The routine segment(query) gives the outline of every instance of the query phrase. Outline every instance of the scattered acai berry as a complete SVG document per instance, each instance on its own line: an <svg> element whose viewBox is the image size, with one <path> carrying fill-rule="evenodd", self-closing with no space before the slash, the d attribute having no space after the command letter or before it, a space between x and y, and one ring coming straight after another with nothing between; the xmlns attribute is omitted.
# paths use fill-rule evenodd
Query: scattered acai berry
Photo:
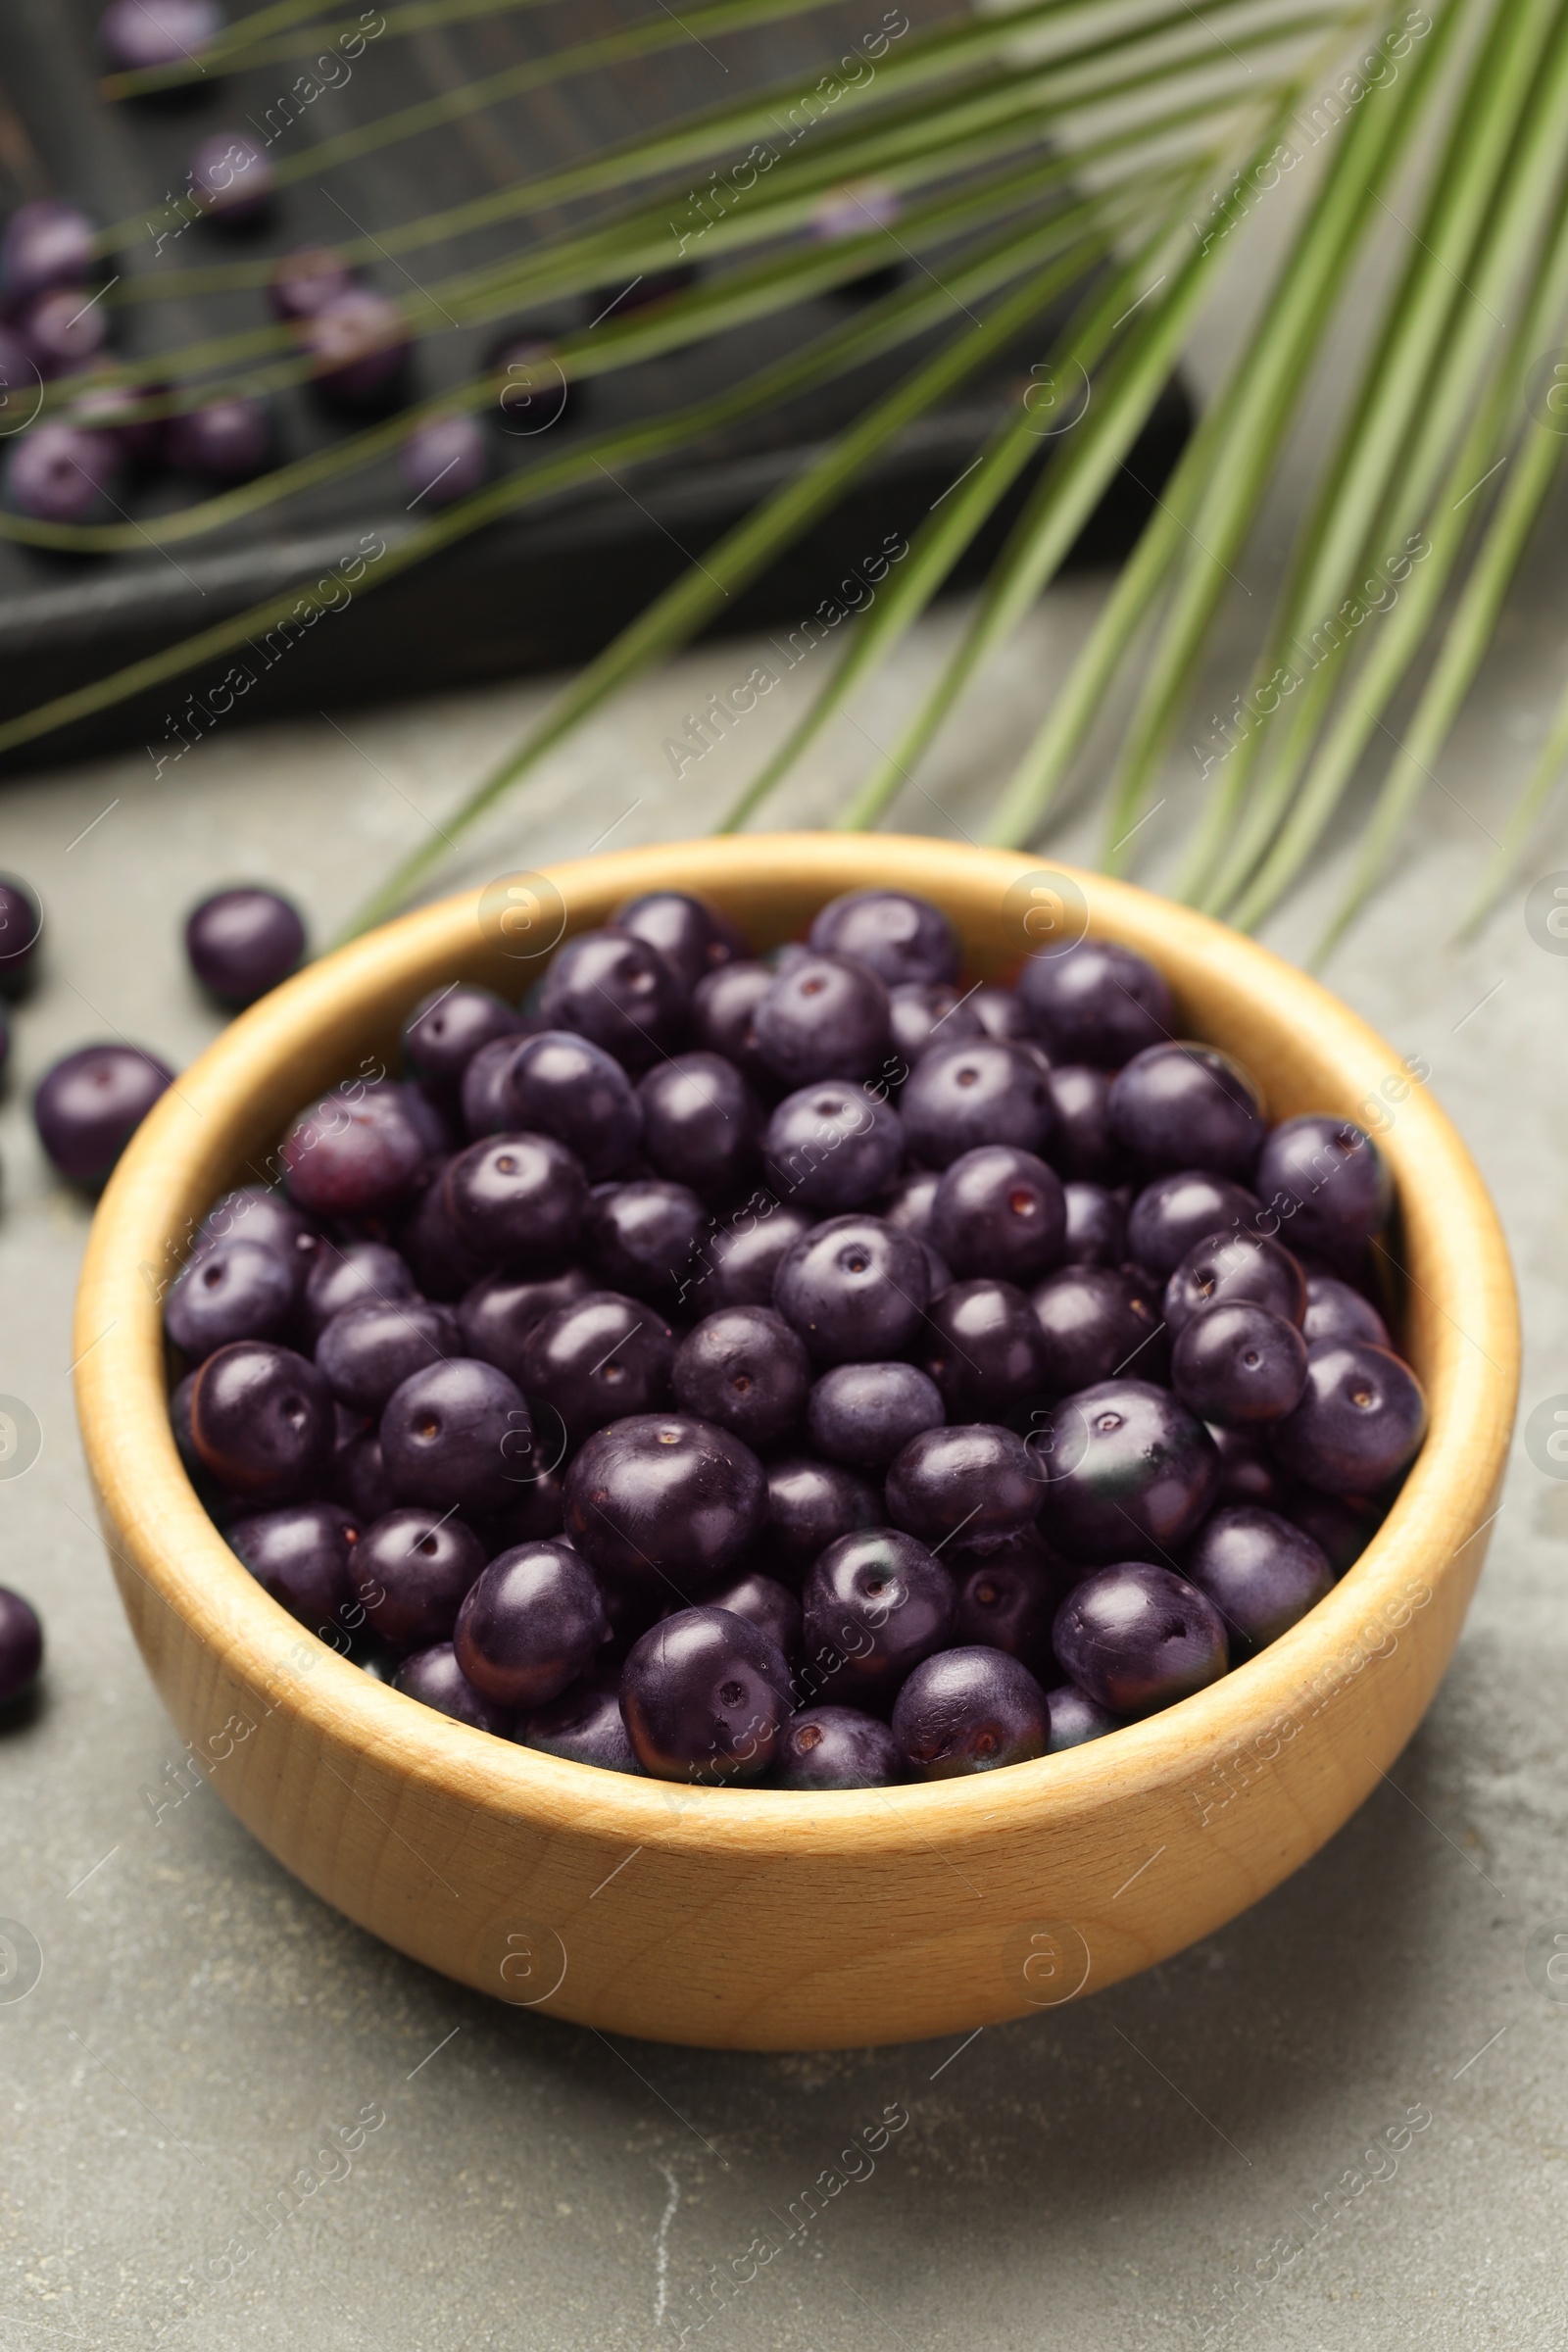
<svg viewBox="0 0 1568 2352"><path fill-rule="evenodd" d="M270 404L257 396L233 395L171 415L165 425L162 454L171 468L216 484L244 481L265 468L274 452L274 427Z"/></svg>
<svg viewBox="0 0 1568 2352"><path fill-rule="evenodd" d="M25 1693L36 1680L44 1653L41 1622L28 1600L8 1588L0 1587L0 1705L4 1705Z"/></svg>
<svg viewBox="0 0 1568 2352"><path fill-rule="evenodd" d="M305 955L306 929L297 908L286 898L262 886L228 888L206 899L187 917L184 935L186 956L196 979L224 1003L239 1008L250 1004L292 974Z"/></svg>
<svg viewBox="0 0 1568 2352"><path fill-rule="evenodd" d="M274 185L271 162L265 148L246 132L227 129L203 138L192 155L188 170L189 186L208 220L224 229L249 228L263 220L270 209Z"/></svg>
<svg viewBox="0 0 1568 2352"><path fill-rule="evenodd" d="M0 303L9 317L34 296L51 289L81 284L92 276L96 260L98 231L92 220L78 208L58 198L39 198L20 206L9 216L0 238Z"/></svg>
<svg viewBox="0 0 1568 2352"><path fill-rule="evenodd" d="M129 73L172 67L197 61L221 30L222 17L216 0L111 0L99 21L99 37L105 61L112 71Z"/></svg>
<svg viewBox="0 0 1568 2352"><path fill-rule="evenodd" d="M54 1063L37 1085L33 1099L33 1119L44 1151L57 1172L72 1182L92 1189L104 1182L146 1112L173 1082L173 1074L157 1056L123 1044L100 1044L79 1049Z"/></svg>
<svg viewBox="0 0 1568 2352"><path fill-rule="evenodd" d="M5 463L4 501L12 513L30 521L72 525L94 524L114 518L112 496L122 458L111 436L77 424L45 420L14 438Z"/></svg>
<svg viewBox="0 0 1568 2352"><path fill-rule="evenodd" d="M489 468L489 448L481 425L470 413L462 413L429 418L415 428L399 449L398 464L412 505L420 504L432 511L472 493L482 485Z"/></svg>
<svg viewBox="0 0 1568 2352"><path fill-rule="evenodd" d="M42 911L37 898L28 885L14 875L0 875L0 997L14 998L22 994L28 982L42 929Z"/></svg>

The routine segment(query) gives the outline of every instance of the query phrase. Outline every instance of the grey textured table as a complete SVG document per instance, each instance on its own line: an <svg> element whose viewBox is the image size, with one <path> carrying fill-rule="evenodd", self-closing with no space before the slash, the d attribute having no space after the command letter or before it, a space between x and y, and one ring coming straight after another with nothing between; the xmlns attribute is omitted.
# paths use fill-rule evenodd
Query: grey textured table
<svg viewBox="0 0 1568 2352"><path fill-rule="evenodd" d="M43 1974L24 2000L0 2001L0 2346L465 2348L775 2347L1118 2351L1144 2345L1513 2347L1564 2339L1562 2201L1568 2182L1568 2008L1544 1972L1541 1931L1568 1925L1568 1650L1560 1587L1568 1492L1519 1451L1486 1579L1448 1681L1391 1781L1312 1865L1219 1936L1093 2002L944 2045L770 2059L624 2044L474 1998L374 1944L289 1880L201 1787L177 1802L179 1746L132 1649L91 1523L68 1386L70 1305L87 1212L48 1180L24 1113L30 1080L62 1049L117 1032L188 1059L215 1029L182 974L176 919L199 891L243 874L285 881L323 934L542 701L536 685L447 705L216 735L159 781L140 757L10 789L0 799L0 861L32 877L50 910L45 978L17 1022L14 1084L0 1122L0 1388L30 1402L45 1431L37 1466L0 1486L0 1576L36 1596L52 1642L44 1704L0 1739L0 1910L37 1937ZM1565 584L1547 552L1536 566L1399 870L1327 975L1405 1052L1421 1052L1494 1189L1514 1242L1531 1328L1525 1409L1568 1386L1568 1109L1557 1077L1567 964L1530 938L1519 888L1474 945L1451 941L1478 860L1555 693ZM708 824L789 714L799 678L677 785L663 744L706 694L747 674L752 648L710 648L621 704L450 869L452 879ZM1049 598L900 813L915 828L958 833L1085 625L1099 590L1083 583ZM957 624L940 612L829 741L780 816L821 819ZM1334 878L1326 874L1277 929L1288 952L1308 944ZM1178 760L1152 836L1178 823L1196 771ZM889 2110L907 2119L873 2156L848 2151ZM842 2184L808 2222L802 2195L827 2172ZM1568 865L1563 830L1531 870Z"/></svg>

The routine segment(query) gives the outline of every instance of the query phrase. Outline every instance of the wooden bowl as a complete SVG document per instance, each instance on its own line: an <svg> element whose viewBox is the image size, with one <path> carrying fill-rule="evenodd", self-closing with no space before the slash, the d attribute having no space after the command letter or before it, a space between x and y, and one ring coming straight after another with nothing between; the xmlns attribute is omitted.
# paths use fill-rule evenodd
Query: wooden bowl
<svg viewBox="0 0 1568 2352"><path fill-rule="evenodd" d="M1422 1081L1371 1029L1301 972L1211 921L1126 885L932 839L807 835L697 841L595 858L429 906L316 963L230 1026L147 1117L103 1197L86 1255L74 1342L79 1415L115 1571L133 1631L172 1715L223 1800L282 1863L330 1903L410 1956L497 1997L630 2035L714 2046L805 2049L951 2034L1098 1990L1217 1929L1293 1872L1345 1822L1412 1735L1450 1655L1483 1556L1514 1411L1518 1342L1514 1289L1498 1222L1468 1154ZM1400 1208L1388 1248L1406 1298L1404 1341L1431 1398L1431 1433L1385 1526L1327 1599L1258 1658L1172 1709L1089 1746L976 1780L826 1795L677 1787L582 1768L465 1728L377 1683L294 1623L240 1565L197 1500L172 1444L158 1298L193 1225L223 1187L258 1177L288 1115L370 1056L392 1057L400 1022L421 994L459 976L518 996L561 935L600 923L627 896L669 886L710 894L763 948L796 934L830 895L872 884L905 887L941 903L958 926L970 974L997 977L1088 925L1156 959L1175 990L1185 1028L1240 1055L1265 1088L1272 1116L1323 1109L1371 1126L1394 1169Z"/></svg>

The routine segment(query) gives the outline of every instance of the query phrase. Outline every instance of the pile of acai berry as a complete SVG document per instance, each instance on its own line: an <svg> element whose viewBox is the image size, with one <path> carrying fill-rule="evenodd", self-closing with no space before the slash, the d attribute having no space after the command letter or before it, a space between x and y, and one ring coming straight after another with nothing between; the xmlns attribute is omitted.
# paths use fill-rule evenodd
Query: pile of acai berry
<svg viewBox="0 0 1568 2352"><path fill-rule="evenodd" d="M349 1084L300 1113L279 1144L280 1184L232 1192L210 1214L166 1300L175 1442L229 1545L285 1609L397 1690L479 1730L577 1762L668 1780L820 1790L933 1779L1018 1764L1094 1739L1198 1691L1291 1628L1362 1550L1424 1435L1424 1397L1368 1294L1391 1184L1374 1141L1333 1115L1268 1121L1257 1086L1224 1053L1181 1038L1167 982L1142 956L1098 938L1025 959L1012 986L961 984L956 936L936 906L877 889L825 905L806 939L759 958L717 909L682 893L645 896L560 947L521 1006L459 983L411 1009L403 1077Z"/></svg>

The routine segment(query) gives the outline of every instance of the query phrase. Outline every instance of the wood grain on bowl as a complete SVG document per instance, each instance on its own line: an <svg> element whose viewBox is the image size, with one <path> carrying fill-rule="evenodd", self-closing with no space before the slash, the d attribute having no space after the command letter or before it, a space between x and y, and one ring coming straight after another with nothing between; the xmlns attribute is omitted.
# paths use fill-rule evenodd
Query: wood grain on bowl
<svg viewBox="0 0 1568 2352"><path fill-rule="evenodd" d="M115 1573L135 1636L172 1716L228 1806L292 1872L350 1917L413 1957L500 1998L620 2033L716 2046L804 2049L956 2033L1089 1994L1214 1931L1306 1860L1361 1802L1409 1739L1445 1671L1482 1562L1515 1409L1517 1308L1505 1245L1478 1172L1421 1074L1328 992L1252 942L1144 891L1017 856L919 838L802 835L695 841L596 858L427 906L309 968L234 1023L162 1100L126 1152L96 1215L81 1284L74 1345L79 1414ZM959 930L971 977L999 977L1081 924L1151 956L1173 984L1185 1028L1238 1054L1263 1084L1273 1117L1323 1109L1372 1125L1394 1172L1400 1206L1386 1243L1408 1353L1430 1396L1430 1436L1375 1542L1325 1601L1261 1655L1167 1712L1087 1746L976 1780L813 1796L760 1789L702 1790L598 1772L466 1729L374 1682L290 1620L242 1568L193 1494L169 1433L158 1276L173 1270L192 1223L227 1184L256 1180L288 1115L370 1055L390 1058L401 1019L423 993L459 976L520 995L560 937L598 923L625 897L671 886L711 895L762 948L798 933L828 896L870 884L908 888L944 905Z"/></svg>

